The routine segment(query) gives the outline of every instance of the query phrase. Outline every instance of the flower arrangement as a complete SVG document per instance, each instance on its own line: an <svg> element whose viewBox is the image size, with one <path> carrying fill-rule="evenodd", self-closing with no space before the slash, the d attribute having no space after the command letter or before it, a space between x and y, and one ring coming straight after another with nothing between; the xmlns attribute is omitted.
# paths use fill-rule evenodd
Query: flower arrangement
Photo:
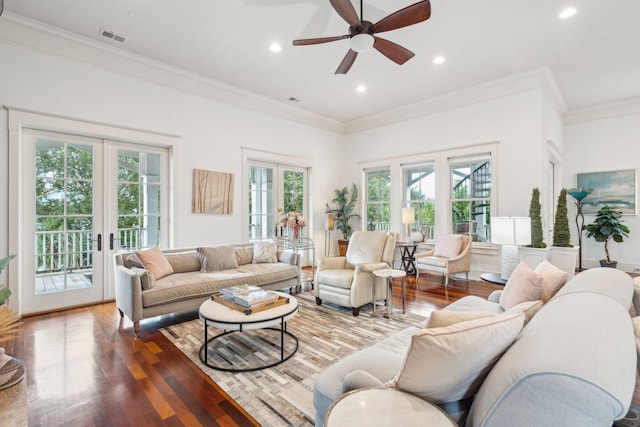
<svg viewBox="0 0 640 427"><path fill-rule="evenodd" d="M282 225L291 229L293 228L294 238L299 238L300 234L300 230L306 226L306 222L303 216L300 212L294 210L287 213L284 217L282 221Z"/></svg>

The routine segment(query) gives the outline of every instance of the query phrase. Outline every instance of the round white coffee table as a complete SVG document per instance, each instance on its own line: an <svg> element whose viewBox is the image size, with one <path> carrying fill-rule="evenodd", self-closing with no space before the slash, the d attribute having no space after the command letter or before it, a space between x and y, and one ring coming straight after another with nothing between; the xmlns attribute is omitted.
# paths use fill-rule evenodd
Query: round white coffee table
<svg viewBox="0 0 640 427"><path fill-rule="evenodd" d="M377 277L387 278L387 317L392 317L393 311L392 284L393 278L402 278L402 313L406 313L405 303L406 305L406 272L402 270L387 268L373 271L372 274ZM373 289L373 310L375 315L375 283Z"/></svg>
<svg viewBox="0 0 640 427"><path fill-rule="evenodd" d="M355 425L372 426L417 426L444 427L457 427L457 423L438 407L416 396L396 389L376 388L365 388L351 391L343 395L331 404L325 415L324 427L338 427Z"/></svg>
<svg viewBox="0 0 640 427"><path fill-rule="evenodd" d="M199 317L204 321L204 342L199 351L199 358L206 365L217 370L232 372L245 372L259 370L278 365L292 357L298 349L298 339L293 334L286 330L286 322L298 313L298 300L289 294L273 291L279 296L288 299L288 303L247 315L244 313L209 299L202 303L199 309ZM240 332L256 329L266 329L279 332L280 338L280 357L276 359L262 356L265 363L249 367L234 367L228 362L230 359L229 354L223 354L233 352L232 345L224 348L223 338L235 332ZM229 366L222 366L209 361L209 352L214 350L214 346L219 344L222 346L221 357ZM294 342L294 347L285 354L285 336L290 337ZM208 333L209 327L223 329L222 333L209 338ZM273 349L269 347L265 353L269 353ZM280 328L272 328L278 324ZM277 347L277 343L273 343L273 347Z"/></svg>

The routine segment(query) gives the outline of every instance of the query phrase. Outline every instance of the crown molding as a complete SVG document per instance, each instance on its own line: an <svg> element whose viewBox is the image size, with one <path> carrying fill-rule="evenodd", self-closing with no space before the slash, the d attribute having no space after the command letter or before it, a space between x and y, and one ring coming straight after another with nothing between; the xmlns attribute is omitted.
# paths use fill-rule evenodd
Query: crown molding
<svg viewBox="0 0 640 427"><path fill-rule="evenodd" d="M91 65L102 69L106 69L174 89L230 104L244 109L272 116L336 133L342 133L343 127L342 123L244 90L225 83L160 62L101 42L5 11L0 29L0 42Z"/></svg>
<svg viewBox="0 0 640 427"><path fill-rule="evenodd" d="M587 107L568 112L564 116L563 125L570 125L580 123L616 117L630 115L640 114L640 97L638 98L631 98L615 102Z"/></svg>
<svg viewBox="0 0 640 427"><path fill-rule="evenodd" d="M436 97L427 99L398 108L345 123L344 134L354 133L411 119L478 103L534 89L539 89L543 91L553 106L560 115L566 111L566 105L548 67L541 67L496 79Z"/></svg>

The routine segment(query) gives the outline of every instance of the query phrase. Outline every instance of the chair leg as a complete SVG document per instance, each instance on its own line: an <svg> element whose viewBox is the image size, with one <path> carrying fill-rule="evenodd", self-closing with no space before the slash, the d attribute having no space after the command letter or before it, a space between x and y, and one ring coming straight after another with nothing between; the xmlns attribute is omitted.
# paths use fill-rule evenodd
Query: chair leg
<svg viewBox="0 0 640 427"><path fill-rule="evenodd" d="M316 304L318 305L322 305L322 300L318 297L316 295Z"/></svg>
<svg viewBox="0 0 640 427"><path fill-rule="evenodd" d="M360 316L359 315L359 307L352 307L352 313L354 317Z"/></svg>
<svg viewBox="0 0 640 427"><path fill-rule="evenodd" d="M449 277L449 274L445 274L445 282L444 286L446 290L448 286Z"/></svg>

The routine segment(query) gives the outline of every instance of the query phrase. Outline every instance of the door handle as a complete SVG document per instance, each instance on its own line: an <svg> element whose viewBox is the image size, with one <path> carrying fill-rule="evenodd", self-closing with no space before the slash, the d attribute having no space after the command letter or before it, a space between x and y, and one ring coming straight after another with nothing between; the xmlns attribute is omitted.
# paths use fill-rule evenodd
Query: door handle
<svg viewBox="0 0 640 427"><path fill-rule="evenodd" d="M114 233L110 233L110 243L109 247L111 251L112 250L114 249L114 241L119 241L119 239L115 238L114 237Z"/></svg>
<svg viewBox="0 0 640 427"><path fill-rule="evenodd" d="M102 251L102 236L100 232L97 237L97 249L98 251Z"/></svg>

